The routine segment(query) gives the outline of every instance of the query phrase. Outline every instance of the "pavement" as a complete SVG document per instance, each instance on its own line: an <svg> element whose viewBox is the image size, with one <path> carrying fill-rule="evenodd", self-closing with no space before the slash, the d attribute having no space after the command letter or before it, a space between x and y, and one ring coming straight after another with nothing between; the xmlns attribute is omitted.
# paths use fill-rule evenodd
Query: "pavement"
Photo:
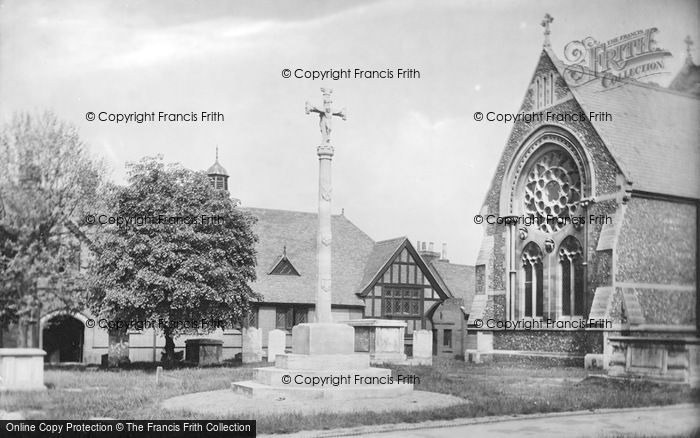
<svg viewBox="0 0 700 438"><path fill-rule="evenodd" d="M658 407L623 409L611 409L550 414L544 414L510 417L491 417L430 422L413 424L400 424L362 427L321 431L309 431L286 435L273 435L277 438L286 437L290 438L313 437L354 436L385 438L426 438L507 437L511 436L544 438L551 437L632 437L695 436L700 435L700 405L683 404L664 407Z"/></svg>

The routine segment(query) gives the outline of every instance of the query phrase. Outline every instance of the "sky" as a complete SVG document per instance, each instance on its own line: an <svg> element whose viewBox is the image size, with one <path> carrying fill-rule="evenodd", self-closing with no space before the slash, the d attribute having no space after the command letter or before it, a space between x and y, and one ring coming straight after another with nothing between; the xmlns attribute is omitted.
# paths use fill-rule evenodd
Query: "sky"
<svg viewBox="0 0 700 438"><path fill-rule="evenodd" d="M335 1L74 1L0 0L0 124L9 121L14 113L51 111L78 127L91 152L109 163L111 180L125 183L125 163L158 154L196 170L205 170L214 162L217 145L220 162L230 174L229 191L246 206L314 212L317 208L319 117L305 114L304 103L322 104L321 87L333 88L334 108L347 108L348 119L333 122L333 211L343 214L376 241L406 235L413 241L447 243L447 257L454 263L474 264L483 230L472 219L479 212L512 125L473 120L474 111L517 112L537 63L543 42L542 18L546 12L555 17L551 25L552 50L562 59L565 44L591 36L600 41L649 27L658 27L657 44L674 55L666 61L667 74L653 79L665 86L685 61L685 35L700 43L700 2L659 0L531 1L431 1L394 0L349 2ZM86 113L219 112L224 121L125 123L87 121ZM418 69L421 78L314 80L282 77L282 71L344 69L355 70ZM700 59L696 44L693 59Z"/></svg>

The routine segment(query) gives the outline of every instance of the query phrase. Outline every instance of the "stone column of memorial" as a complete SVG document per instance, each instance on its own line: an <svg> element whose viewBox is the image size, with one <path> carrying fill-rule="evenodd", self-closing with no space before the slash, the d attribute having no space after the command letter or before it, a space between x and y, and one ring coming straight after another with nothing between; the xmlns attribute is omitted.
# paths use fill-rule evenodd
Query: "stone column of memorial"
<svg viewBox="0 0 700 438"><path fill-rule="evenodd" d="M331 174L331 164L334 153L334 149L331 143L330 138L332 127L332 120L334 116L346 119L345 110L334 112L331 107L331 89L322 88L323 98L323 108L317 108L306 102L306 114L313 112L319 114L319 121L322 138L322 143L317 148L317 153L319 160L318 222L317 241L317 254L318 272L315 309L315 323L332 323L331 306L331 292L332 286L331 269L332 247L331 210L332 189Z"/></svg>

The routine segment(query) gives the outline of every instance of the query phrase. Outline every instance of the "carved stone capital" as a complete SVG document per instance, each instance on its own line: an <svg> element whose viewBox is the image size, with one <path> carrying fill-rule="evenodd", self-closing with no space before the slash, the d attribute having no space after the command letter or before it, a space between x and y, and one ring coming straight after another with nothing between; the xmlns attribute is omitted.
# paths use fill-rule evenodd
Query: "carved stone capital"
<svg viewBox="0 0 700 438"><path fill-rule="evenodd" d="M553 239L549 238L544 241L545 250L547 253L551 253L553 250L555 246L555 243Z"/></svg>
<svg viewBox="0 0 700 438"><path fill-rule="evenodd" d="M521 240L525 240L527 238L528 234L528 229L525 227L523 226L518 229L518 233L519 237Z"/></svg>
<svg viewBox="0 0 700 438"><path fill-rule="evenodd" d="M317 147L317 155L318 155L320 159L327 158L329 159L333 157L334 153L334 149L331 145L327 144L324 144Z"/></svg>

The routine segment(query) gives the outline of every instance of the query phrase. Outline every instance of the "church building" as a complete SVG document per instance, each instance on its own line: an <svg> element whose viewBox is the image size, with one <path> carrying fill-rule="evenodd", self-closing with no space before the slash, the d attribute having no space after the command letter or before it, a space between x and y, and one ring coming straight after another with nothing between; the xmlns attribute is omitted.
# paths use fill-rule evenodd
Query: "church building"
<svg viewBox="0 0 700 438"><path fill-rule="evenodd" d="M545 43L518 113L585 114L579 121L544 117L514 122L480 212L484 218L483 238L475 268L475 288L469 321L471 348L494 357L501 355L524 355L569 358L582 365L585 355L605 355L605 368L616 364L634 370L634 361L658 360L659 376L672 368L677 354L668 346L698 335L698 209L700 202L700 78L689 52L683 68L668 88L627 78L611 86L598 78L581 84L550 48L548 22ZM646 360L635 349L625 350L630 342L653 344Z"/></svg>

